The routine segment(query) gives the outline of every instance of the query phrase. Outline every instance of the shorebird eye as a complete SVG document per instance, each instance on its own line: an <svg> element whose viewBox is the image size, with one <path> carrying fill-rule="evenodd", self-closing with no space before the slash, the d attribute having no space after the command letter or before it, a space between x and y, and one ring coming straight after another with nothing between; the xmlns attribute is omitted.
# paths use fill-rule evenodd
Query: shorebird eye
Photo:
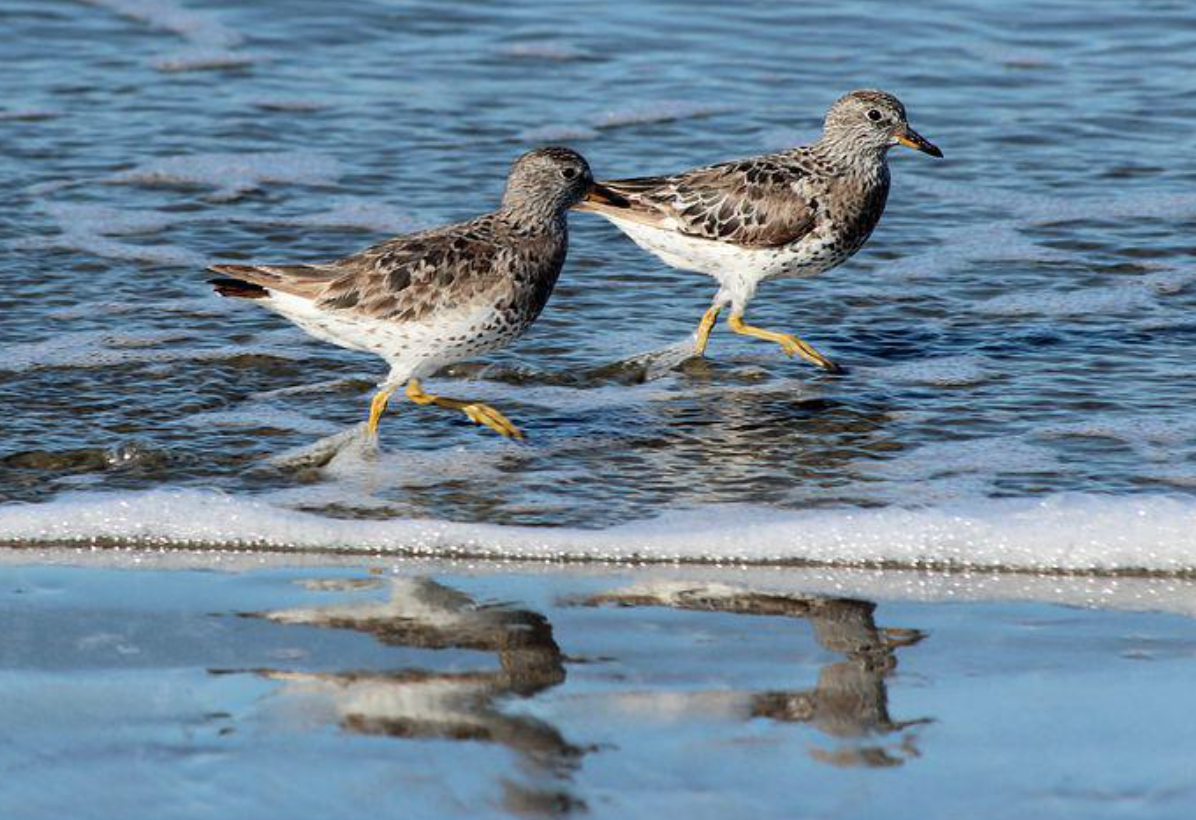
<svg viewBox="0 0 1196 820"><path fill-rule="evenodd" d="M578 170L573 167L569 167L562 169L561 174L565 179L571 179L575 178L578 174Z"/></svg>
<svg viewBox="0 0 1196 820"><path fill-rule="evenodd" d="M883 115L876 109L870 109L867 113L867 117L873 122L879 122L882 118Z"/></svg>

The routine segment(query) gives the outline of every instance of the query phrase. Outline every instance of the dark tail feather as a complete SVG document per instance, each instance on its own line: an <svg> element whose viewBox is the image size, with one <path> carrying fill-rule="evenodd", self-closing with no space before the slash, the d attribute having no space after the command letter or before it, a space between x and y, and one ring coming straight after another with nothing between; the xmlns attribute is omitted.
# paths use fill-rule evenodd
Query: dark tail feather
<svg viewBox="0 0 1196 820"><path fill-rule="evenodd" d="M218 294L225 297L232 297L248 299L260 299L269 297L269 291L262 286L233 278L222 277L208 280Z"/></svg>

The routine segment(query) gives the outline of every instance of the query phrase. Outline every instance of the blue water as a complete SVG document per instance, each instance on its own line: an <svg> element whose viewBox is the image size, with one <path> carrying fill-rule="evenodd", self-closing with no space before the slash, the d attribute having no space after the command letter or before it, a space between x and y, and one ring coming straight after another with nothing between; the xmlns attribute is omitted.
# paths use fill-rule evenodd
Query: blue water
<svg viewBox="0 0 1196 820"><path fill-rule="evenodd" d="M212 489L324 515L598 527L726 502L778 508L905 506L1067 493L1191 495L1196 482L1193 247L1196 101L1190 87L1196 16L1189 4L992 3L870 4L564 3L216 2L3 0L5 63L20 70L2 97L0 360L6 393L0 499L43 502L74 492ZM825 376L767 344L717 331L707 359L656 372L608 366L686 339L713 291L712 279L666 268L595 217L576 215L568 270L541 321L511 349L433 381L440 391L491 401L527 430L529 444L506 443L453 415L399 403L383 424L382 457L367 467L368 489L316 464L269 460L358 425L383 363L309 340L276 316L211 296L201 268L212 259L317 260L350 252L390 233L468 216L494 204L510 161L530 145L560 141L583 151L600 177L662 172L809 141L834 98L857 86L885 87L905 100L913 125L945 149L945 161L894 151L892 199L878 231L857 259L817 279L765 285L751 311L758 325L793 330L852 370L844 379Z"/></svg>

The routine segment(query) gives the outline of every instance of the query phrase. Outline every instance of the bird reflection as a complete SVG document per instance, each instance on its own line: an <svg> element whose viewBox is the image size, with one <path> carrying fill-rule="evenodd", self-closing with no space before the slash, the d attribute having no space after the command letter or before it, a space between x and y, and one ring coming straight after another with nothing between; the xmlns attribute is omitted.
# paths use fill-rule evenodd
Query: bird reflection
<svg viewBox="0 0 1196 820"><path fill-rule="evenodd" d="M529 610L479 604L466 595L429 579L394 579L390 600L249 614L282 623L361 631L388 645L430 649L464 649L496 653L499 670L447 672L416 668L383 671L316 673L261 669L262 676L285 682L290 694L322 696L330 701L340 729L357 734L403 738L431 738L499 744L513 751L528 782L501 781L504 805L512 812L527 816L561 816L585 805L568 791L568 777L588 750L569 743L551 723L528 716L508 713L501 702L510 696L528 698L565 681L563 658L546 617Z"/></svg>
<svg viewBox="0 0 1196 820"><path fill-rule="evenodd" d="M763 718L775 721L808 723L827 736L844 742L834 749L813 748L810 754L815 760L838 766L895 767L918 754L915 736L905 730L931 721L927 719L895 721L889 716L886 679L897 667L896 650L918 643L925 635L917 630L877 627L874 618L875 604L853 599L769 594L719 585L676 586L665 585L592 596L583 602L588 605L659 606L695 611L808 619L820 646L845 657L822 668L814 689L753 692L719 707L745 718ZM869 742L895 735L891 743ZM694 700L694 708L702 709L700 696Z"/></svg>

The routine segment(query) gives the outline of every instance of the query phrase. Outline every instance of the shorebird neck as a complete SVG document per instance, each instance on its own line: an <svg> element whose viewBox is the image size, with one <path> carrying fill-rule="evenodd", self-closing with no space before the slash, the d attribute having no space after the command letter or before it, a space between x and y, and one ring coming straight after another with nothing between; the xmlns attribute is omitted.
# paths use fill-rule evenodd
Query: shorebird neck
<svg viewBox="0 0 1196 820"><path fill-rule="evenodd" d="M875 146L850 139L836 138L825 133L820 139L809 146L809 152L823 162L846 174L866 179L879 179L887 173L887 147Z"/></svg>
<svg viewBox="0 0 1196 820"><path fill-rule="evenodd" d="M515 230L525 234L563 231L567 225L565 211L548 202L524 199L516 202L504 201L497 214Z"/></svg>

